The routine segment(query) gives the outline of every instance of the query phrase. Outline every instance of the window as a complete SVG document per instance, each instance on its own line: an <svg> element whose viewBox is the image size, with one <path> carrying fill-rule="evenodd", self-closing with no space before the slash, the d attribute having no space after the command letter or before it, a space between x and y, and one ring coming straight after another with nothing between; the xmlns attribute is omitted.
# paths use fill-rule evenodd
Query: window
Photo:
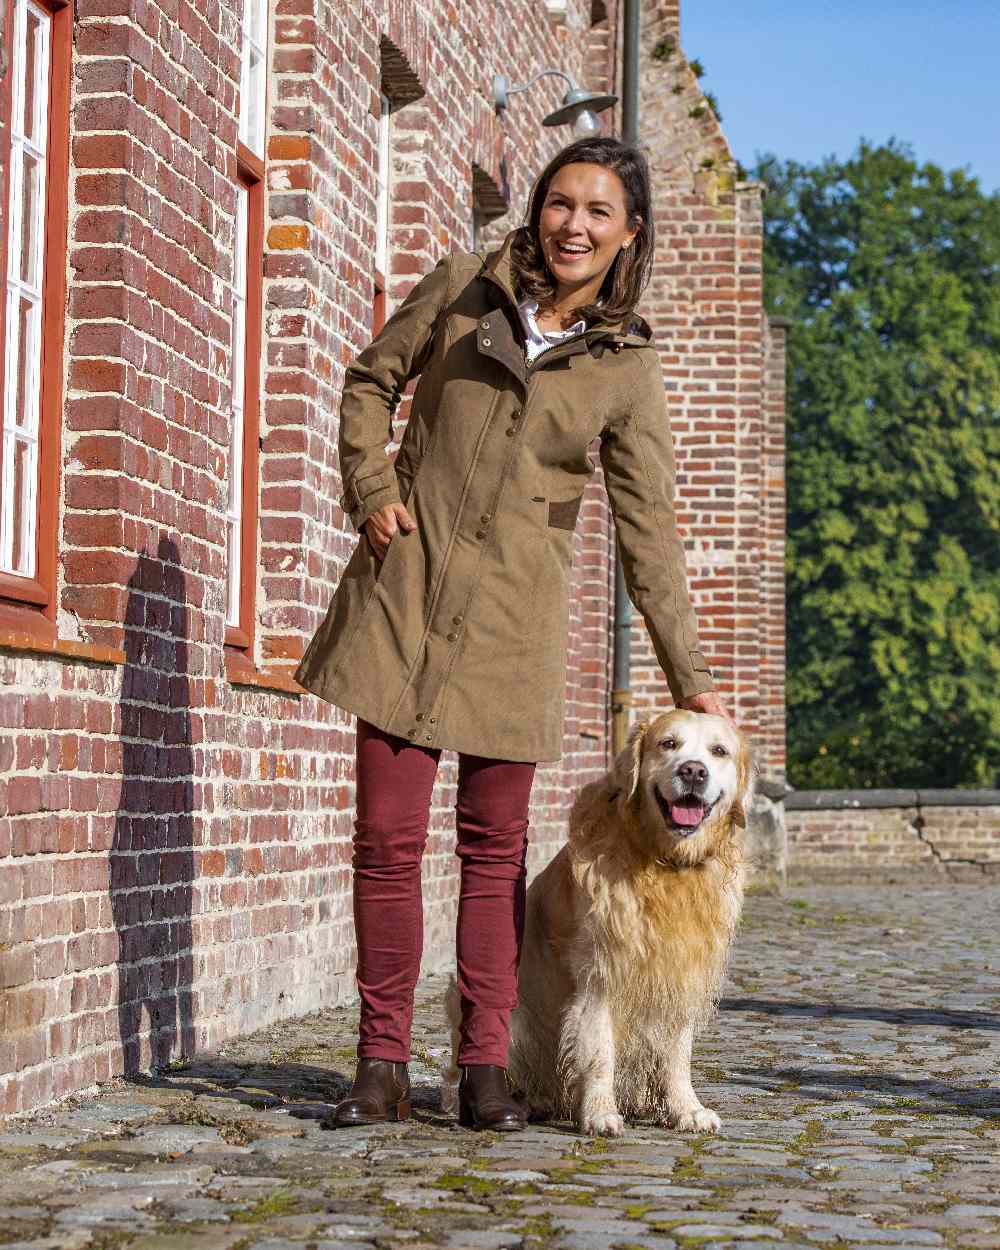
<svg viewBox="0 0 1000 1250"><path fill-rule="evenodd" d="M227 473L226 534L226 662L231 675L253 669L259 478L261 340L264 233L264 163L268 13L266 0L244 0L234 242L231 285L231 425Z"/></svg>
<svg viewBox="0 0 1000 1250"><path fill-rule="evenodd" d="M0 447L0 626L55 637L55 575L57 554L59 434L62 392L63 307L65 292L69 87L72 26L72 8L33 0L16 0L7 8L5 34L10 67L0 88L0 149L3 237L0 249L0 394L2 398L2 443Z"/></svg>
<svg viewBox="0 0 1000 1250"><path fill-rule="evenodd" d="M385 323L389 261L389 239L391 200L390 189L391 167L391 102L383 92L380 96L380 110L378 128L376 162L376 224L373 333L378 333Z"/></svg>
<svg viewBox="0 0 1000 1250"><path fill-rule="evenodd" d="M232 341L231 364L232 417L229 451L229 473L227 507L227 625L238 629L241 622L240 590L244 580L242 552L244 501L243 472L245 420L244 413L246 358L246 315L249 187L241 183L237 187L234 270L232 289Z"/></svg>

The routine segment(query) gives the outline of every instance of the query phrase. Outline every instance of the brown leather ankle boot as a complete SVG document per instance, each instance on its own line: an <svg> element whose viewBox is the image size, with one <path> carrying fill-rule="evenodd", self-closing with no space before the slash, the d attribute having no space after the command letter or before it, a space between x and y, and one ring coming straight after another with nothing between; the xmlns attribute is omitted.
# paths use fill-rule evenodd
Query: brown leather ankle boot
<svg viewBox="0 0 1000 1250"><path fill-rule="evenodd" d="M342 1127L408 1119L410 1114L410 1086L407 1064L371 1058L360 1058L351 1091L323 1121L324 1127Z"/></svg>
<svg viewBox="0 0 1000 1250"><path fill-rule="evenodd" d="M502 1131L517 1131L526 1128L526 1111L509 1090L506 1069L499 1066L485 1064L463 1066L459 1087L459 1122L464 1127Z"/></svg>

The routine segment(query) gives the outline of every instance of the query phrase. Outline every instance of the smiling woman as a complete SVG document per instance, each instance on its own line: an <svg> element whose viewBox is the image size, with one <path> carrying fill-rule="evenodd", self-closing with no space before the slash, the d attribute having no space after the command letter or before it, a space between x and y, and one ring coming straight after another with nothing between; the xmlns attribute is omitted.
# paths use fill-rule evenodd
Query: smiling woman
<svg viewBox="0 0 1000 1250"><path fill-rule="evenodd" d="M532 193L527 222L487 256L456 251L421 280L371 344L348 368L342 401L339 445L345 508L361 537L330 606L295 675L302 686L359 717L354 888L361 1018L358 1070L353 1090L333 1115L338 1126L408 1114L409 1021L421 954L421 863L434 778L442 748L459 752L456 830L462 869L457 942L462 1123L507 1130L524 1127L524 1115L503 1083L524 911L527 810L536 763L557 759L562 748L572 536L587 483L596 470L588 451L597 438L631 599L643 614L676 703L696 711L722 710L699 641L674 514L674 458L661 369L648 325L633 311L650 271L653 237L648 171L641 152L603 137L570 145L545 168ZM385 455L392 414L408 381L420 374L396 462Z"/></svg>

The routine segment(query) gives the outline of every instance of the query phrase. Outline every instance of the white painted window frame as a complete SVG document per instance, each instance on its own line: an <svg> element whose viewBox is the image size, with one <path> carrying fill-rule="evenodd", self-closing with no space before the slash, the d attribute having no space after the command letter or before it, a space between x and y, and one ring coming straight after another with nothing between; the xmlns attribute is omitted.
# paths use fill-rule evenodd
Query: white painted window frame
<svg viewBox="0 0 1000 1250"><path fill-rule="evenodd" d="M242 31L240 93L239 140L250 150L263 159L264 153L265 121L264 113L266 96L268 31L268 0L244 0Z"/></svg>
<svg viewBox="0 0 1000 1250"><path fill-rule="evenodd" d="M47 199L47 169L50 92L51 14L29 0L15 0L11 56L12 94L7 247L6 318L2 443L2 509L0 513L0 570L32 578L37 572L38 461L43 333L44 252ZM34 108L30 136L24 133L27 22L29 14L37 18L40 35L33 88ZM36 160L38 170L37 191L30 234L33 248L25 276L22 250L24 177L26 158ZM25 458L26 491L20 501L15 491L18 449ZM23 358L24 362L26 410L19 414L14 410ZM29 303L25 337L21 336L20 304ZM18 537L20 560L15 560L15 533Z"/></svg>
<svg viewBox="0 0 1000 1250"><path fill-rule="evenodd" d="M239 628L243 569L241 560L243 500L243 459L246 352L247 273L249 188L238 182L237 195L232 294L232 379L232 416L228 466L226 524L227 561L226 566L227 624Z"/></svg>
<svg viewBox="0 0 1000 1250"><path fill-rule="evenodd" d="M391 188L391 102L385 94L381 94L377 141L376 166L377 189L375 266L388 286L389 243Z"/></svg>

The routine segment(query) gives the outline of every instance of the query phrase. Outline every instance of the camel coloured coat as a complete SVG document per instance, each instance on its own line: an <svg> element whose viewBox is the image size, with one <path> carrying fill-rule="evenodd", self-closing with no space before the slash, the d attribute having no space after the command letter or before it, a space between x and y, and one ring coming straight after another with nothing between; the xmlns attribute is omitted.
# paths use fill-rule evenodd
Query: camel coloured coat
<svg viewBox="0 0 1000 1250"><path fill-rule="evenodd" d="M561 756L567 657L568 593L575 524L585 487L595 469L587 449L596 436L631 599L644 618L675 701L715 688L699 644L673 506L674 458L660 364L647 324L635 316L618 326L605 323L546 351L527 368L510 262L511 234L492 255L454 252L425 276L347 371L340 413L339 450L345 512L361 535L328 609L295 674L301 686L388 732L426 746L509 760L549 762ZM374 510L401 499L418 527L394 537L381 564L361 527ZM419 374L409 419L394 463L386 454L393 412L408 381Z"/></svg>

